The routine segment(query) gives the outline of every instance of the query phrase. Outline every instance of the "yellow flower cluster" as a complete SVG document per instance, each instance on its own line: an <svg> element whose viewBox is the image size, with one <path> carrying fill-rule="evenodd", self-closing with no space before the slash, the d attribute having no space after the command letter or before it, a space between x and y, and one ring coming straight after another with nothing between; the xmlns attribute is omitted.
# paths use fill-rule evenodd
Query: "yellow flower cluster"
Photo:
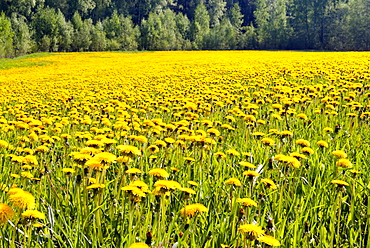
<svg viewBox="0 0 370 248"><path fill-rule="evenodd" d="M347 185L349 194L365 194L355 187L366 184L367 172L364 158L368 153L368 129L370 117L368 57L360 53L312 53L302 52L195 51L191 52L119 53L66 53L40 58L30 58L29 62L50 61L42 67L17 67L0 71L0 148L3 160L2 199L10 205L0 202L0 224L18 217L23 221L48 220L43 212L54 210L68 222L74 225L74 220L85 218L87 222L64 230L82 230L88 241L89 231L101 239L95 246L103 244L103 234L88 225L94 222L113 236L116 232L100 218L117 221L117 229L130 247L147 247L151 238L144 244L136 241L144 240L145 230L150 227L154 233L152 247L169 246L163 238L169 229L168 240L186 239L193 240L203 228L186 225L194 223L203 227L228 230L234 235L230 240L237 240L236 227L251 242L261 242L269 246L281 245L269 232L274 228L279 233L279 226L263 230L259 225L245 224L271 216L284 216L301 209L290 208L298 202L306 202L309 215L323 210L310 203L325 201L321 199L307 201L306 197L333 196L325 191L334 189L326 186L331 183L342 193ZM290 229L303 226L296 223L278 235L292 238L299 231ZM204 246L217 247L215 240L203 233ZM81 218L67 211L77 205ZM206 216L206 212L218 218L191 218L197 216ZM114 242L121 239L110 235L106 240ZM326 213L321 212L314 219L329 219L322 216ZM361 197L354 195L347 198L348 202ZM286 238L284 245L293 245L290 238ZM52 228L60 228L65 224L59 223ZM43 210L37 211L41 199ZM315 194L311 194L309 187L315 188ZM317 230L325 230L327 222ZM275 223L288 223L285 219ZM26 212L13 211L12 207ZM65 234L63 229L54 232Z"/></svg>

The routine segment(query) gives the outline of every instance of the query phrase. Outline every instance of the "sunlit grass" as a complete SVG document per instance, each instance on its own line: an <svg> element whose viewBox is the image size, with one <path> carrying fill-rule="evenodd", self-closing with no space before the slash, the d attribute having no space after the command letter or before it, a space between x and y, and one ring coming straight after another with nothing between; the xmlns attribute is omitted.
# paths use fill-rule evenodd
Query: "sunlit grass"
<svg viewBox="0 0 370 248"><path fill-rule="evenodd" d="M42 66L47 64L51 62L47 61L43 61L33 62L28 60L35 58L39 58L44 57L52 55L48 53L34 53L36 54L32 54L18 57L11 59L0 59L0 70L8 69L16 67L25 67L38 66Z"/></svg>

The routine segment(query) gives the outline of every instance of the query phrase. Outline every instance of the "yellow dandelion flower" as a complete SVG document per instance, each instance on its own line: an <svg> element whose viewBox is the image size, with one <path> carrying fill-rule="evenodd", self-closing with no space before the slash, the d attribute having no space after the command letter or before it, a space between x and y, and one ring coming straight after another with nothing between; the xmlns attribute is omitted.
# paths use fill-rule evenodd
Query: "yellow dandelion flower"
<svg viewBox="0 0 370 248"><path fill-rule="evenodd" d="M226 150L225 153L231 155L236 156L240 156L240 153L234 149L228 149L230 150Z"/></svg>
<svg viewBox="0 0 370 248"><path fill-rule="evenodd" d="M35 208L36 203L35 202L35 198L31 193L21 190L23 191L19 191L16 193L14 195L12 191L11 194L9 190L8 194L10 194L9 199L12 204L13 205L21 209L31 209Z"/></svg>
<svg viewBox="0 0 370 248"><path fill-rule="evenodd" d="M199 184L194 181L188 181L189 184L193 186L199 186L197 185Z"/></svg>
<svg viewBox="0 0 370 248"><path fill-rule="evenodd" d="M350 185L346 182L342 180L333 180L330 182L339 186L348 186Z"/></svg>
<svg viewBox="0 0 370 248"><path fill-rule="evenodd" d="M333 131L333 129L329 127L327 127L322 130L325 132L332 133Z"/></svg>
<svg viewBox="0 0 370 248"><path fill-rule="evenodd" d="M180 189L181 187L181 186L178 182L170 180L159 180L155 182L154 187L157 187L162 188L167 190L171 190Z"/></svg>
<svg viewBox="0 0 370 248"><path fill-rule="evenodd" d="M280 104L272 104L272 108L275 109L281 109L284 107Z"/></svg>
<svg viewBox="0 0 370 248"><path fill-rule="evenodd" d="M303 147L301 151L303 154L310 155L314 153L314 150L312 148L308 147Z"/></svg>
<svg viewBox="0 0 370 248"><path fill-rule="evenodd" d="M184 192L188 194L196 194L196 193L193 189L185 187L180 188L179 190Z"/></svg>
<svg viewBox="0 0 370 248"><path fill-rule="evenodd" d="M91 159L93 157L89 154L79 153L73 153L69 155L73 156L73 159L76 163L83 164L87 161Z"/></svg>
<svg viewBox="0 0 370 248"><path fill-rule="evenodd" d="M159 152L159 150L160 150L158 146L154 145L152 145L147 148L149 151L149 152L154 154L155 153Z"/></svg>
<svg viewBox="0 0 370 248"><path fill-rule="evenodd" d="M297 152L292 152L294 153L290 153L289 155L298 159L306 159L308 158L304 155Z"/></svg>
<svg viewBox="0 0 370 248"><path fill-rule="evenodd" d="M135 135L134 140L139 142L142 143L148 143L148 141L147 137L146 137L142 135L138 136L136 136Z"/></svg>
<svg viewBox="0 0 370 248"><path fill-rule="evenodd" d="M149 248L151 247L146 244L141 242L137 242L132 244L131 244L129 248Z"/></svg>
<svg viewBox="0 0 370 248"><path fill-rule="evenodd" d="M256 122L256 120L257 120L255 116L251 115L245 115L243 119L245 121Z"/></svg>
<svg viewBox="0 0 370 248"><path fill-rule="evenodd" d="M45 227L45 225L40 223L36 223L32 225L32 226L36 228L40 228Z"/></svg>
<svg viewBox="0 0 370 248"><path fill-rule="evenodd" d="M254 132L253 134L252 132L252 136L261 137L265 136L266 134L262 132Z"/></svg>
<svg viewBox="0 0 370 248"><path fill-rule="evenodd" d="M20 175L22 176L20 177L29 178L30 179L34 177L33 174L27 171L23 172L22 171Z"/></svg>
<svg viewBox="0 0 370 248"><path fill-rule="evenodd" d="M149 189L148 185L144 182L140 180L136 180L130 183L131 186L134 186L138 188L144 192L144 193L148 193L150 192Z"/></svg>
<svg viewBox="0 0 370 248"><path fill-rule="evenodd" d="M89 185L91 186L86 187L86 189L101 189L106 187L105 184L95 183L93 184Z"/></svg>
<svg viewBox="0 0 370 248"><path fill-rule="evenodd" d="M243 175L248 176L249 179L253 179L253 178L261 176L260 175L260 174L256 172L251 170L246 170L248 171L243 172Z"/></svg>
<svg viewBox="0 0 370 248"><path fill-rule="evenodd" d="M37 152L47 152L49 149L47 146L43 145L36 147L35 150Z"/></svg>
<svg viewBox="0 0 370 248"><path fill-rule="evenodd" d="M250 207L257 207L257 202L256 202L253 200L249 198L240 198L236 200L238 201L237 202L242 204L243 206Z"/></svg>
<svg viewBox="0 0 370 248"><path fill-rule="evenodd" d="M97 183L97 179L95 178L88 178L88 182L91 184L93 184Z"/></svg>
<svg viewBox="0 0 370 248"><path fill-rule="evenodd" d="M186 205L184 208L183 207L180 211L181 216L184 217L189 217L189 218L200 215L201 214L208 211L208 208L203 205L204 204L197 203L195 204Z"/></svg>
<svg viewBox="0 0 370 248"><path fill-rule="evenodd" d="M62 172L64 172L68 174L69 173L70 174L75 173L75 170L72 168L64 168L63 167Z"/></svg>
<svg viewBox="0 0 370 248"><path fill-rule="evenodd" d="M4 140L0 140L0 147L5 148L7 148L9 146L8 142L7 142Z"/></svg>
<svg viewBox="0 0 370 248"><path fill-rule="evenodd" d="M309 147L310 146L310 142L307 140L302 139L298 139L297 141L296 139L296 144L301 146L304 147Z"/></svg>
<svg viewBox="0 0 370 248"><path fill-rule="evenodd" d="M139 174L143 173L140 169L136 168L131 168L127 170L124 172L127 174Z"/></svg>
<svg viewBox="0 0 370 248"><path fill-rule="evenodd" d="M234 178L230 178L228 179L223 183L230 185L236 186L237 187L241 187L242 185L239 179L232 177Z"/></svg>
<svg viewBox="0 0 370 248"><path fill-rule="evenodd" d="M269 235L265 235L258 237L257 240L268 245L269 246L279 246L281 245L279 241L273 237Z"/></svg>
<svg viewBox="0 0 370 248"><path fill-rule="evenodd" d="M93 147L96 148L104 146L104 143L102 141L96 140L90 140L86 142L85 145L89 147Z"/></svg>
<svg viewBox="0 0 370 248"><path fill-rule="evenodd" d="M194 158L190 157L184 157L185 161L190 162L195 162L196 160Z"/></svg>
<svg viewBox="0 0 370 248"><path fill-rule="evenodd" d="M297 113L297 117L304 120L308 120L308 118L306 114L302 113L298 114Z"/></svg>
<svg viewBox="0 0 370 248"><path fill-rule="evenodd" d="M293 132L292 132L288 130L284 130L286 131L282 131L278 133L280 136L288 136L292 137L293 136Z"/></svg>
<svg viewBox="0 0 370 248"><path fill-rule="evenodd" d="M361 174L362 172L358 170L357 170L352 169L348 171L352 173L355 174Z"/></svg>
<svg viewBox="0 0 370 248"><path fill-rule="evenodd" d="M274 157L274 160L281 162L289 166L291 166L295 168L299 168L301 164L299 160L296 158L291 156L281 155L283 154L279 154Z"/></svg>
<svg viewBox="0 0 370 248"><path fill-rule="evenodd" d="M160 168L156 168L151 170L147 173L150 175L152 175L159 178L168 178L170 176L168 172L165 170Z"/></svg>
<svg viewBox="0 0 370 248"><path fill-rule="evenodd" d="M154 146L155 145L160 148L164 148L167 147L167 143L165 141L161 140L157 140L154 142Z"/></svg>
<svg viewBox="0 0 370 248"><path fill-rule="evenodd" d="M279 130L278 132L278 129L270 129L269 132L271 134L278 134Z"/></svg>
<svg viewBox="0 0 370 248"><path fill-rule="evenodd" d="M108 166L103 165L101 161L98 159L93 158L89 160L85 163L85 166L89 167L95 170L102 170L108 168Z"/></svg>
<svg viewBox="0 0 370 248"><path fill-rule="evenodd" d="M14 215L14 212L11 207L6 204L2 203L0 203L0 224L4 224L8 222L7 221L12 219Z"/></svg>
<svg viewBox="0 0 370 248"><path fill-rule="evenodd" d="M220 128L224 128L230 131L232 131L237 130L235 128L228 124L224 124L220 126L222 127Z"/></svg>
<svg viewBox="0 0 370 248"><path fill-rule="evenodd" d="M146 196L144 192L139 188L133 185L127 185L129 186L122 187L121 190L128 192L129 192L134 195L137 196L141 197L145 197Z"/></svg>
<svg viewBox="0 0 370 248"><path fill-rule="evenodd" d="M259 237L265 234L264 233L264 232L260 226L252 224L243 224L245 225L241 225L238 229L241 233L245 233L246 234L246 238L250 240L254 240Z"/></svg>
<svg viewBox="0 0 370 248"><path fill-rule="evenodd" d="M117 158L117 162L123 163L127 164L125 163L128 163L132 162L132 159L128 156L120 156Z"/></svg>
<svg viewBox="0 0 370 248"><path fill-rule="evenodd" d="M118 145L116 148L122 153L127 155L128 156L132 156L136 155L139 156L141 155L141 152L137 147L129 145Z"/></svg>
<svg viewBox="0 0 370 248"><path fill-rule="evenodd" d="M328 142L324 141L325 140L321 140L316 143L319 147L323 147L328 148Z"/></svg>
<svg viewBox="0 0 370 248"><path fill-rule="evenodd" d="M215 156L220 159L222 158L226 158L226 154L223 152L218 152L214 153Z"/></svg>
<svg viewBox="0 0 370 248"><path fill-rule="evenodd" d="M275 144L275 141L273 139L266 137L262 139L261 138L261 142L266 145L269 146L271 146Z"/></svg>
<svg viewBox="0 0 370 248"><path fill-rule="evenodd" d="M277 189L277 187L275 183L271 179L263 178L265 179L261 179L261 182L268 188L273 190Z"/></svg>
<svg viewBox="0 0 370 248"><path fill-rule="evenodd" d="M45 214L37 210L27 210L25 211L21 214L22 218L33 219L45 219Z"/></svg>
<svg viewBox="0 0 370 248"><path fill-rule="evenodd" d="M23 193L24 191L23 189L15 187L10 188L7 192L8 195L13 195L19 193Z"/></svg>
<svg viewBox="0 0 370 248"><path fill-rule="evenodd" d="M34 150L30 148L24 148L23 152L28 153L30 155L34 154Z"/></svg>
<svg viewBox="0 0 370 248"><path fill-rule="evenodd" d="M217 137L221 135L221 132L215 128L211 128L207 130L207 133L211 135L212 136L216 136Z"/></svg>
<svg viewBox="0 0 370 248"><path fill-rule="evenodd" d="M154 160L158 158L158 156L152 155L149 157L149 159Z"/></svg>
<svg viewBox="0 0 370 248"><path fill-rule="evenodd" d="M249 162L243 161L239 162L240 165L245 167L252 168L252 169L257 168L256 166Z"/></svg>
<svg viewBox="0 0 370 248"><path fill-rule="evenodd" d="M332 153L335 157L340 158L347 158L347 155L344 151L340 150L335 150L337 151L333 151Z"/></svg>
<svg viewBox="0 0 370 248"><path fill-rule="evenodd" d="M353 166L353 165L350 161L350 160L343 158L341 159L340 159L336 162L336 166L338 167L347 168L352 168Z"/></svg>
<svg viewBox="0 0 370 248"><path fill-rule="evenodd" d="M176 140L172 138L168 137L169 138L165 138L164 141L169 144L172 144L176 142Z"/></svg>
<svg viewBox="0 0 370 248"><path fill-rule="evenodd" d="M28 155L23 158L23 163L35 165L38 165L38 162L36 156L30 155Z"/></svg>
<svg viewBox="0 0 370 248"><path fill-rule="evenodd" d="M114 154L107 152L102 152L97 154L92 158L95 159L101 162L102 163L111 163L115 162L117 158Z"/></svg>

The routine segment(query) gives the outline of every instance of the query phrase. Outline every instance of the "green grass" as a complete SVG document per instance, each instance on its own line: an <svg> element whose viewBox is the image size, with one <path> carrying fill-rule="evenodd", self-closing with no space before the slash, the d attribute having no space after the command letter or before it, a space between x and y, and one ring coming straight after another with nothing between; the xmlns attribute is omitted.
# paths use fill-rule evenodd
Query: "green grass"
<svg viewBox="0 0 370 248"><path fill-rule="evenodd" d="M33 53L35 54L31 54L14 58L12 59L7 58L5 59L0 59L0 70L4 70L16 67L24 67L41 66L45 65L49 63L53 63L50 61L46 61L32 62L28 61L29 59L52 56L51 55L53 54L47 53Z"/></svg>

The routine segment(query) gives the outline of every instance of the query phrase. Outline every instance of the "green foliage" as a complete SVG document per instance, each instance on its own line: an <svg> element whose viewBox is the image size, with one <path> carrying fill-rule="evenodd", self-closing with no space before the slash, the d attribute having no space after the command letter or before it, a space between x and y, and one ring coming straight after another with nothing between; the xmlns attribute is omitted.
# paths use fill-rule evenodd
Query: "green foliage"
<svg viewBox="0 0 370 248"><path fill-rule="evenodd" d="M238 3L235 3L231 9L229 11L229 19L231 23L237 32L238 32L242 29L243 19L244 16L243 15L241 12L241 9Z"/></svg>
<svg viewBox="0 0 370 248"><path fill-rule="evenodd" d="M77 0L77 10L81 12L84 16L88 16L91 12L96 6L96 4L94 0Z"/></svg>
<svg viewBox="0 0 370 248"><path fill-rule="evenodd" d="M348 22L346 23L348 26L348 35L345 37L348 39L345 45L347 50L370 50L370 31L369 27L370 19L370 2L366 0L349 0L348 3L348 14L347 18Z"/></svg>
<svg viewBox="0 0 370 248"><path fill-rule="evenodd" d="M93 27L91 19L87 19L83 20L82 19L78 12L76 12L72 18L72 22L74 30L72 38L73 42L72 43L72 50L75 51L85 51L89 50L89 48L92 42L91 39L91 35Z"/></svg>
<svg viewBox="0 0 370 248"><path fill-rule="evenodd" d="M107 38L113 46L108 46L111 48L108 50L137 50L138 46L139 28L134 26L133 21L128 17L124 17L123 15L119 15L115 11L111 17L111 18L106 19L103 23L105 33Z"/></svg>
<svg viewBox="0 0 370 248"><path fill-rule="evenodd" d="M46 0L3 0L1 1L0 2L0 12L4 11L9 18L13 12L26 17L28 18L28 19L32 17L35 11L38 7L42 7L45 1Z"/></svg>
<svg viewBox="0 0 370 248"><path fill-rule="evenodd" d="M95 51L104 51L107 45L106 37L105 34L103 26L101 22L99 22L93 27L92 31L91 38L90 50Z"/></svg>
<svg viewBox="0 0 370 248"><path fill-rule="evenodd" d="M256 6L257 8L255 12L256 21L259 47L263 49L282 49L286 48L288 44L288 40L290 36L291 28L289 27L288 20L286 13L286 0L256 0Z"/></svg>
<svg viewBox="0 0 370 248"><path fill-rule="evenodd" d="M196 49L201 49L205 46L205 42L204 40L205 38L208 34L210 30L210 17L204 4L199 4L196 8L193 22L191 26L191 35L195 50Z"/></svg>
<svg viewBox="0 0 370 248"><path fill-rule="evenodd" d="M207 4L207 8L209 12L210 20L211 27L218 26L216 25L220 24L220 21L224 15L224 14L226 10L226 2L222 0L209 0Z"/></svg>
<svg viewBox="0 0 370 248"><path fill-rule="evenodd" d="M8 57L12 55L13 53L13 39L14 33L11 28L11 24L10 20L6 17L4 13L1 13L0 16L0 57Z"/></svg>
<svg viewBox="0 0 370 248"><path fill-rule="evenodd" d="M221 20L220 24L216 25L208 34L205 39L205 43L206 43L205 49L214 50L228 50L235 49L237 44L237 38L236 31L232 24L231 23L228 18L225 18Z"/></svg>
<svg viewBox="0 0 370 248"><path fill-rule="evenodd" d="M13 13L11 19L11 23L12 29L14 33L13 41L14 49L14 56L18 56L26 54L30 52L33 46L33 41L31 35L31 33L26 22L26 21L25 17L18 15L15 13Z"/></svg>
<svg viewBox="0 0 370 248"><path fill-rule="evenodd" d="M60 10L58 10L57 17L58 37L58 50L63 52L68 51L70 50L72 42L73 29L73 25L68 20L67 22L63 14Z"/></svg>
<svg viewBox="0 0 370 248"><path fill-rule="evenodd" d="M180 32L176 23L176 14L169 9L156 13L154 12L150 13L148 19L143 21L141 26L142 48L145 50L177 50L182 49L183 39L182 35Z"/></svg>
<svg viewBox="0 0 370 248"><path fill-rule="evenodd" d="M238 46L239 49L253 50L258 48L258 38L257 33L255 27L251 24L250 26L246 26L244 29L244 33L240 36Z"/></svg>
<svg viewBox="0 0 370 248"><path fill-rule="evenodd" d="M43 8L39 10L33 18L32 22L32 26L35 31L34 36L36 42L41 51L57 51L58 47L58 41L59 31L57 23L58 23L58 17L55 10L47 7L48 8Z"/></svg>

